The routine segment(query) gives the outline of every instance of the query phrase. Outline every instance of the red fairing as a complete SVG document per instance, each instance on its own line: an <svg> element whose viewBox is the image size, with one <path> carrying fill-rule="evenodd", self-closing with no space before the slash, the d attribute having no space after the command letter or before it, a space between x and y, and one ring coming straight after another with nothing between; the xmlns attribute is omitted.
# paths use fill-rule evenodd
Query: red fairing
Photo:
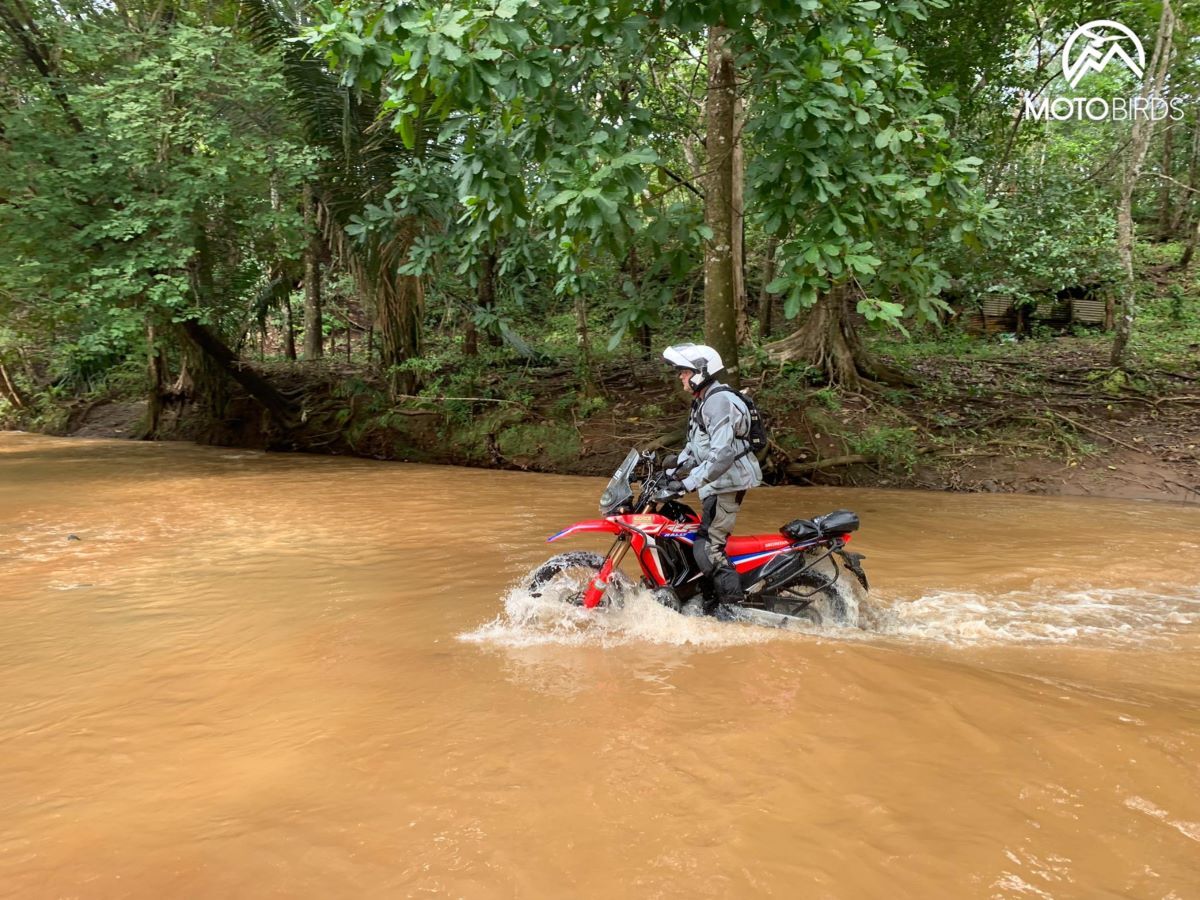
<svg viewBox="0 0 1200 900"><path fill-rule="evenodd" d="M726 554L738 573L745 573L765 564L780 554L794 551L804 546L795 544L778 534L730 537L726 547Z"/></svg>

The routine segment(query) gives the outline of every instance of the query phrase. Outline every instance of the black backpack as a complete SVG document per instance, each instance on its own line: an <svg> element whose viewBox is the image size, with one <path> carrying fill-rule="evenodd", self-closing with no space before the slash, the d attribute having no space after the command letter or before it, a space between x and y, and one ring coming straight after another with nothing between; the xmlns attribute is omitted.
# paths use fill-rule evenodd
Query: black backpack
<svg viewBox="0 0 1200 900"><path fill-rule="evenodd" d="M769 434L761 413L752 399L741 392L727 385L719 385L703 398L693 402L693 415L701 431L707 433L702 413L703 402L715 394L722 392L731 392L742 401L748 411L749 425L747 434L736 436L747 442L748 446L737 458L750 454L760 457L766 451L769 441Z"/></svg>

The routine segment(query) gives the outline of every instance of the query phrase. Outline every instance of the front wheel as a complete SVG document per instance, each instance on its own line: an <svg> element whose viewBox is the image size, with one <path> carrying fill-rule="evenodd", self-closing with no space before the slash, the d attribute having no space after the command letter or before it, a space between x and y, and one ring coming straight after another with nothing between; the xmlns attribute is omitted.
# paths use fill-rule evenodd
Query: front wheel
<svg viewBox="0 0 1200 900"><path fill-rule="evenodd" d="M585 551L573 551L551 557L527 575L526 588L532 597L546 597L581 606L589 582L601 569L606 561L606 556L597 553ZM610 578L605 602L610 602L610 598L617 596L630 584L620 572L614 572Z"/></svg>

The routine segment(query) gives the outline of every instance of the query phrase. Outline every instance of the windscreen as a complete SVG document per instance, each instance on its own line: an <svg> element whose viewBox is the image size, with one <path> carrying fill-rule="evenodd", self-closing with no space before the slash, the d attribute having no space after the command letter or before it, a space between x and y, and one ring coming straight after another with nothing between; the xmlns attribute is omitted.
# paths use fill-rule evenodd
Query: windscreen
<svg viewBox="0 0 1200 900"><path fill-rule="evenodd" d="M635 449L630 451L610 480L601 497L599 507L602 514L609 515L626 502L632 499L632 489L630 485L630 479L639 460L639 452Z"/></svg>

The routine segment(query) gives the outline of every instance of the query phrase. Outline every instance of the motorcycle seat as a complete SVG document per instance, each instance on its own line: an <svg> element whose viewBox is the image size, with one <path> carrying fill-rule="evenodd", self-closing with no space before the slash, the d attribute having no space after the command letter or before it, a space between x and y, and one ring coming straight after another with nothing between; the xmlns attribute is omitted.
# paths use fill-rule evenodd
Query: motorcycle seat
<svg viewBox="0 0 1200 900"><path fill-rule="evenodd" d="M730 559L783 548L788 546L790 542L781 536L771 535L757 535L755 536L731 537L728 541L725 548L726 554Z"/></svg>

